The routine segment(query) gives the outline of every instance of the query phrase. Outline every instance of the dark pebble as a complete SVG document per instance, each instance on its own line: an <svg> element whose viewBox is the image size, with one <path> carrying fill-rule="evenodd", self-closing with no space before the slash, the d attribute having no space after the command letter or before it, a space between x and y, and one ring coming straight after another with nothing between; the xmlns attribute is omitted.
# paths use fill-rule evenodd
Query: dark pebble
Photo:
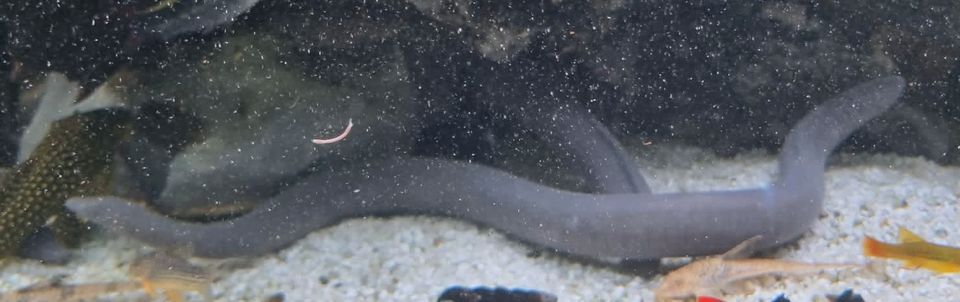
<svg viewBox="0 0 960 302"><path fill-rule="evenodd" d="M441 302L555 302L559 299L552 294L535 290L523 289L510 289L502 287L491 288L485 287L468 288L459 286L453 286L445 290L436 301Z"/></svg>

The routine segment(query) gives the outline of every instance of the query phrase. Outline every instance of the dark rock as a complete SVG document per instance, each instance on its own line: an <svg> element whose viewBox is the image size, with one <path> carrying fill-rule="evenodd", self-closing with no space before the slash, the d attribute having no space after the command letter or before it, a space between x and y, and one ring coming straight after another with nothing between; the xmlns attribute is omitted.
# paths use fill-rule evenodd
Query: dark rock
<svg viewBox="0 0 960 302"><path fill-rule="evenodd" d="M827 297L829 301L834 302L865 302L861 295L854 293L852 289L846 289L839 295L828 295Z"/></svg>
<svg viewBox="0 0 960 302"><path fill-rule="evenodd" d="M510 289L502 287L491 288L487 287L482 287L468 288L457 286L446 289L437 300L439 302L555 302L559 299L553 294L527 289Z"/></svg>

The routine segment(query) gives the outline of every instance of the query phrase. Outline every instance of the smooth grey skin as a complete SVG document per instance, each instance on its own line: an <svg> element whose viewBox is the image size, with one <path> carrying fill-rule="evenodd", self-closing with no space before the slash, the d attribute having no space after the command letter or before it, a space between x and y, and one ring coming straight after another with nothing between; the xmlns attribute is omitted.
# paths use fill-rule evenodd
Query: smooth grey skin
<svg viewBox="0 0 960 302"><path fill-rule="evenodd" d="M270 33L262 35L241 34L227 38L230 43L268 50L243 52L244 60L235 60L236 52L225 49L217 51L212 62L198 69L192 64L173 64L141 90L133 92L137 99L149 99L157 95L185 101L176 103L186 112L198 117L205 126L203 141L188 146L171 159L145 148L128 148L135 152L128 163L138 173L151 202L158 210L174 216L197 212L220 205L252 205L273 195L317 165L348 165L359 160L381 159L408 153L421 128L433 120L414 118L423 116L422 97L407 77L428 78L436 75L422 74L414 62L424 55L412 53L402 57L384 54L383 63L375 73L335 85L302 78L302 73L269 62L282 61L282 49L275 49L278 37ZM529 95L509 93L502 98L477 98L477 107L488 107L495 116L510 116L508 123L519 124L518 130L535 134L554 153L583 177L586 189L595 193L631 193L650 192L631 156L624 150L602 124L582 107L551 99L527 100ZM356 126L349 138L334 145L315 146L308 141L327 125L343 127L351 116ZM557 84L509 77L504 89L524 92L535 88L548 91ZM543 104L520 113L516 107L528 103ZM437 83L435 90L444 91L450 83ZM232 108L244 108L251 114L240 114ZM221 78L226 74L227 80L209 82L209 78ZM177 77L176 85L162 79ZM265 64L240 64L261 61ZM430 144L447 143L441 139ZM542 99L548 93L537 93Z"/></svg>
<svg viewBox="0 0 960 302"><path fill-rule="evenodd" d="M474 92L476 98L487 101L495 114L505 122L517 124L519 129L527 130L538 137L550 151L561 156L562 164L584 177L587 192L604 194L627 193L647 193L651 192L633 156L628 153L602 123L587 110L576 98L581 97L576 90L583 84L563 76L566 72L551 64L541 64L528 58L519 58L508 64L483 61L471 70L471 77L483 79Z"/></svg>
<svg viewBox="0 0 960 302"><path fill-rule="evenodd" d="M886 77L859 85L820 105L800 121L787 137L779 160L780 176L771 186L755 189L688 193L603 195L576 193L543 186L485 166L439 159L403 158L369 166L365 169L313 176L269 200L264 206L234 220L205 224L178 221L155 213L139 205L116 197L76 198L68 201L66 206L82 217L113 231L123 232L149 244L163 248L184 250L200 257L226 257L259 255L287 246L312 231L348 218L372 215L423 214L456 217L494 228L520 240L570 254L587 257L649 259L667 257L718 254L749 238L761 236L756 248L764 249L782 245L798 238L816 222L822 209L824 190L824 169L827 157L838 144L861 125L884 111L898 99L905 86L901 77ZM329 195L331 189L342 193Z"/></svg>
<svg viewBox="0 0 960 302"><path fill-rule="evenodd" d="M649 193L651 190L640 172L639 166L607 128L583 108L577 105L571 105L561 108L556 108L550 112L540 112L518 119L522 126L531 129L555 152L567 155L562 157L565 165L578 168L586 177L588 184L594 192L607 194L628 193Z"/></svg>

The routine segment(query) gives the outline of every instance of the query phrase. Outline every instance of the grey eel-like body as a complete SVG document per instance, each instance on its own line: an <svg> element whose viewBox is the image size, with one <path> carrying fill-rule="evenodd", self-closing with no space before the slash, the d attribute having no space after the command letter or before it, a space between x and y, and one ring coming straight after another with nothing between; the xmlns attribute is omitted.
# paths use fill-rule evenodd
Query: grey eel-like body
<svg viewBox="0 0 960 302"><path fill-rule="evenodd" d="M779 158L779 177L772 185L754 189L686 193L588 194L564 191L534 183L486 166L440 159L402 158L366 165L361 169L314 175L291 187L248 214L232 220L205 224L179 221L156 213L138 204L114 197L74 198L66 204L81 217L114 231L125 233L149 244L165 248L184 249L199 257L224 257L258 255L284 247L315 230L349 218L371 215L416 214L441 215L464 219L499 230L517 239L565 253L594 258L627 258L640 259L715 254L723 251L750 237L762 235L758 248L776 247L796 239L810 228L821 212L824 194L824 170L827 157L836 146L861 125L884 111L898 99L905 86L901 77L885 77L856 86L820 105L800 121L787 137Z"/></svg>

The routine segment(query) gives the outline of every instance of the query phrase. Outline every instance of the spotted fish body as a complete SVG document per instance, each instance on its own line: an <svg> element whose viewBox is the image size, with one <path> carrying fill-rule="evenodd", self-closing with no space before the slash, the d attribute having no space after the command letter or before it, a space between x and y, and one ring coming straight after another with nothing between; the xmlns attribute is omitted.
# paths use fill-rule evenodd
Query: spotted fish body
<svg viewBox="0 0 960 302"><path fill-rule="evenodd" d="M13 256L25 239L39 228L52 222L52 227L62 240L76 240L76 238L64 238L64 234L79 234L75 217L65 210L64 203L69 197L106 194L111 175L114 152L121 139L126 113L115 109L102 109L68 117L54 123L46 136L28 159L13 169L0 184L0 258Z"/></svg>

